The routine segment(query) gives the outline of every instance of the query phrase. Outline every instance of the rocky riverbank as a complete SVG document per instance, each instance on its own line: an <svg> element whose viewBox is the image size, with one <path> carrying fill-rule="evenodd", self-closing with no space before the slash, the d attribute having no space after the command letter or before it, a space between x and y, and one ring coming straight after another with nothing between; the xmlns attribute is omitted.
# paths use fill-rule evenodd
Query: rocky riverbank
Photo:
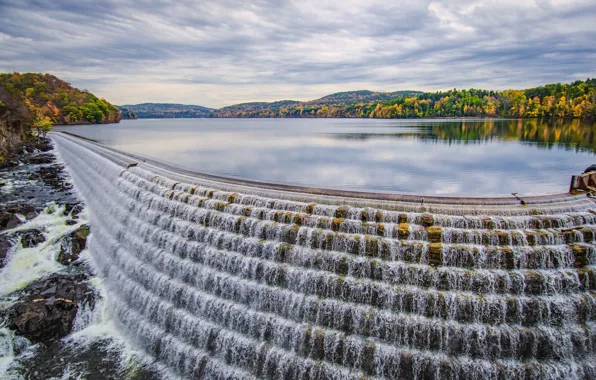
<svg viewBox="0 0 596 380"><path fill-rule="evenodd" d="M152 378L151 373L134 365L134 371L122 356L125 348L108 333L102 332L90 337L86 335L84 345L78 344L75 335L81 334L100 318L106 304L97 285L102 282L93 275L93 268L86 256L87 239L92 231L88 225L85 207L74 190L67 173L48 138L20 145L16 153L0 167L0 378L17 379L78 378L89 379Z"/></svg>

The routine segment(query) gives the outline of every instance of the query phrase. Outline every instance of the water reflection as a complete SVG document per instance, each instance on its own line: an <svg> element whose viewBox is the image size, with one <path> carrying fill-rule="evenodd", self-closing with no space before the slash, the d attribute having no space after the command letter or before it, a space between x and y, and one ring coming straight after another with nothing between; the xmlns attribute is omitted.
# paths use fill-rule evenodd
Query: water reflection
<svg viewBox="0 0 596 380"><path fill-rule="evenodd" d="M332 135L339 139L353 139L366 140L372 138L395 138L402 139L406 137L412 137L425 142L467 143L482 143L494 141L516 141L534 143L540 147L550 148L556 146L579 151L596 152L596 122L576 119L570 120L544 120L530 119L504 120L484 119L486 120L460 121L443 121L422 125L418 125L400 132L392 133L341 133Z"/></svg>
<svg viewBox="0 0 596 380"><path fill-rule="evenodd" d="M70 131L122 149L155 157L197 171L262 181L342 189L450 195L505 195L515 192L526 194L563 192L567 190L570 176L579 172L592 163L596 151L595 124L573 120L563 121L468 119L438 120L287 119L162 119L127 121L114 125L65 127Z"/></svg>

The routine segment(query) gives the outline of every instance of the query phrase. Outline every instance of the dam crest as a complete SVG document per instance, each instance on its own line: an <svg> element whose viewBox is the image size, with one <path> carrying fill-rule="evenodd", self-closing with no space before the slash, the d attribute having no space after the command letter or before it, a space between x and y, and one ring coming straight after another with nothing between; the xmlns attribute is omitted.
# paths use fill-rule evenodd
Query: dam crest
<svg viewBox="0 0 596 380"><path fill-rule="evenodd" d="M264 184L194 173L62 133L51 136L90 212L90 251L108 290L110 308L132 343L181 378L230 379L411 379L596 379L596 205L584 195L562 194L542 197L446 198L326 190Z"/></svg>

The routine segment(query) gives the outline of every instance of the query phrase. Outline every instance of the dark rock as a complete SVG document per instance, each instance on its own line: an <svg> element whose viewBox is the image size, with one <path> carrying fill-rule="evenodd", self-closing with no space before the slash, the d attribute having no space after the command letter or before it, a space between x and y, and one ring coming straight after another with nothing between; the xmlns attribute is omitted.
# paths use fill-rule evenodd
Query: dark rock
<svg viewBox="0 0 596 380"><path fill-rule="evenodd" d="M73 225L77 224L77 221L72 219L67 219L65 222L66 225Z"/></svg>
<svg viewBox="0 0 596 380"><path fill-rule="evenodd" d="M21 217L16 214L10 213L1 213L0 216L0 230L9 229L11 229L18 226L19 225L24 223L25 221L21 219Z"/></svg>
<svg viewBox="0 0 596 380"><path fill-rule="evenodd" d="M19 166L19 161L14 159L8 159L10 160L6 160L1 163L0 164L0 169L4 168L8 168L15 167Z"/></svg>
<svg viewBox="0 0 596 380"><path fill-rule="evenodd" d="M24 301L18 304L10 313L10 327L14 329L19 333L35 343L44 343L64 337L70 333L78 310L78 303L93 305L94 301L93 294L88 285L87 277L83 275L74 276L55 274L47 278L32 284L25 290L27 294Z"/></svg>
<svg viewBox="0 0 596 380"><path fill-rule="evenodd" d="M72 262L77 260L81 251L85 249L86 247L87 238L89 234L89 225L83 225L74 231L64 238L61 244L60 252L58 256L57 261L64 265L68 265Z"/></svg>
<svg viewBox="0 0 596 380"><path fill-rule="evenodd" d="M16 204L18 205L13 205L9 207L8 207L7 211L10 213L15 214L20 214L25 216L27 220L29 220L35 218L38 214L38 210L34 209L36 208L31 205L27 204Z"/></svg>
<svg viewBox="0 0 596 380"><path fill-rule="evenodd" d="M20 304L16 310L17 316L13 321L17 331L33 342L42 342L60 338L66 336L71 330L78 308L78 306L70 300L65 299L61 299L49 305L41 302L32 301Z"/></svg>
<svg viewBox="0 0 596 380"><path fill-rule="evenodd" d="M38 154L40 155L31 156L24 158L23 161L26 164L50 164L54 162L55 161L55 157L53 155L49 154Z"/></svg>
<svg viewBox="0 0 596 380"><path fill-rule="evenodd" d="M591 172L596 171L596 164L593 164L591 165L585 169L583 173L587 173Z"/></svg>
<svg viewBox="0 0 596 380"><path fill-rule="evenodd" d="M69 203L65 204L65 209L63 215L68 216L69 216L73 219L78 219L78 215L81 213L84 208L80 203Z"/></svg>
<svg viewBox="0 0 596 380"><path fill-rule="evenodd" d="M4 267L4 263L9 250L13 245L15 243L9 237L3 234L0 234L0 268Z"/></svg>
<svg viewBox="0 0 596 380"><path fill-rule="evenodd" d="M31 229L33 230L19 231L16 235L21 236L21 243L24 248L34 247L42 243L46 240L42 232L36 229Z"/></svg>

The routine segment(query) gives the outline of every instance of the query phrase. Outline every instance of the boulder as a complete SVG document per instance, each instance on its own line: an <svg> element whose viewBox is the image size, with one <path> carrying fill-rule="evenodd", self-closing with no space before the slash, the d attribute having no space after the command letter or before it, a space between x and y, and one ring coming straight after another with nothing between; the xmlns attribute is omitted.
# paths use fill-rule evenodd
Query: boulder
<svg viewBox="0 0 596 380"><path fill-rule="evenodd" d="M8 213L15 214L19 214L25 216L26 220L30 220L36 217L39 213L37 209L33 206L28 204L17 204L15 205L11 205L11 206L7 208Z"/></svg>
<svg viewBox="0 0 596 380"><path fill-rule="evenodd" d="M21 237L21 243L24 248L29 248L34 247L46 241L45 237L41 231L37 229L31 229L33 230L19 231L16 235Z"/></svg>
<svg viewBox="0 0 596 380"><path fill-rule="evenodd" d="M24 290L28 294L23 302L18 303L11 312L10 327L34 343L46 343L53 340L62 338L71 332L78 309L78 303L93 304L93 294L88 285L87 279L85 275L72 276L59 274L54 274L47 278L32 284Z"/></svg>
<svg viewBox="0 0 596 380"><path fill-rule="evenodd" d="M66 203L65 205L65 209L63 215L68 216L73 219L78 219L78 215L82 212L84 208L82 204L77 202L72 202L70 203Z"/></svg>
<svg viewBox="0 0 596 380"><path fill-rule="evenodd" d="M40 154L38 155L30 156L22 159L25 164L50 164L54 162L55 161L55 157L51 154Z"/></svg>
<svg viewBox="0 0 596 380"><path fill-rule="evenodd" d="M47 300L42 298L19 304L16 309L17 317L13 318L13 323L17 331L35 343L48 341L66 336L71 330L78 308L78 306L71 300L52 297Z"/></svg>
<svg viewBox="0 0 596 380"><path fill-rule="evenodd" d="M76 230L71 233L62 240L61 245L60 252L58 256L57 261L64 265L68 265L74 261L78 259L80 252L84 250L86 247L87 238L89 234L89 225L82 225Z"/></svg>
<svg viewBox="0 0 596 380"><path fill-rule="evenodd" d="M16 227L25 222L25 218L17 214L9 213L0 213L0 230L9 229L11 229Z"/></svg>
<svg viewBox="0 0 596 380"><path fill-rule="evenodd" d="M0 268L4 267L4 263L9 250L12 246L13 242L8 236L4 234L0 234Z"/></svg>

